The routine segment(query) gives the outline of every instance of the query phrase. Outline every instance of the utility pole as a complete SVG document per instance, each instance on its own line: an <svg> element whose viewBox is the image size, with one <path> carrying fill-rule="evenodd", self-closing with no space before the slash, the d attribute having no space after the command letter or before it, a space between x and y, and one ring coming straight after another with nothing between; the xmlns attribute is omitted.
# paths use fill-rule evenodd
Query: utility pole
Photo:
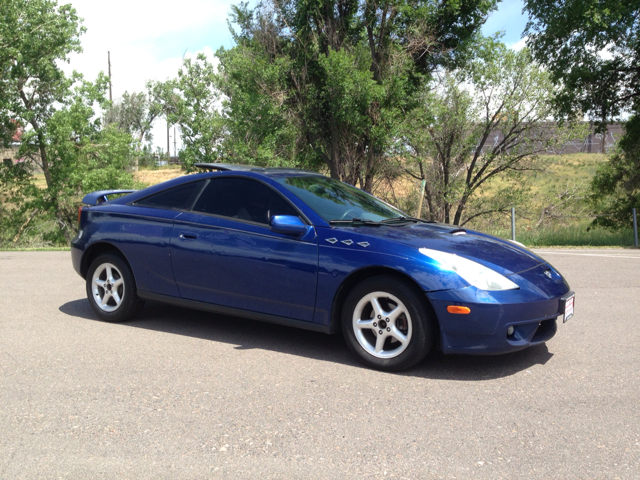
<svg viewBox="0 0 640 480"><path fill-rule="evenodd" d="M168 161L170 164L170 127L169 122L167 117L167 151Z"/></svg>
<svg viewBox="0 0 640 480"><path fill-rule="evenodd" d="M109 87L109 99L111 103L112 101L112 94L111 75L111 70L110 55L110 51L108 51L108 67Z"/></svg>
<svg viewBox="0 0 640 480"><path fill-rule="evenodd" d="M178 158L177 157L176 138L176 128L174 125L174 157Z"/></svg>

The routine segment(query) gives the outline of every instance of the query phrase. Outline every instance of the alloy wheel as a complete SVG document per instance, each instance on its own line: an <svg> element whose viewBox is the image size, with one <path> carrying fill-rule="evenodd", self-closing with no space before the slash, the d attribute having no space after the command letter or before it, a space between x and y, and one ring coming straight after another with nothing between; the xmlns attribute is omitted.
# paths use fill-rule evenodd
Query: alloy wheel
<svg viewBox="0 0 640 480"><path fill-rule="evenodd" d="M354 310L352 322L354 334L360 346L372 356L383 359L395 358L407 349L411 340L412 332L412 324L411 317L405 305L396 297L386 292L376 291L364 296L357 304Z"/></svg>
<svg viewBox="0 0 640 480"><path fill-rule="evenodd" d="M96 304L102 311L109 312L113 312L119 308L124 300L125 290L125 286L122 274L115 265L109 263L105 263L98 266L94 272L92 280L92 290L93 298Z"/></svg>

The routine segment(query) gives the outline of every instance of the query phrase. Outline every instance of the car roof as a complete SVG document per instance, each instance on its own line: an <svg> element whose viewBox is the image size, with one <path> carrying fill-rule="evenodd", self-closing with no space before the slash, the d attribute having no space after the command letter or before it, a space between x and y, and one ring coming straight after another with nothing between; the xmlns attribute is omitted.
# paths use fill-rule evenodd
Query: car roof
<svg viewBox="0 0 640 480"><path fill-rule="evenodd" d="M251 165L228 164L222 163L195 163L194 166L200 169L210 171L226 171L249 172L253 172L268 175L270 176L276 174L295 174L322 175L317 172L287 167L263 167Z"/></svg>

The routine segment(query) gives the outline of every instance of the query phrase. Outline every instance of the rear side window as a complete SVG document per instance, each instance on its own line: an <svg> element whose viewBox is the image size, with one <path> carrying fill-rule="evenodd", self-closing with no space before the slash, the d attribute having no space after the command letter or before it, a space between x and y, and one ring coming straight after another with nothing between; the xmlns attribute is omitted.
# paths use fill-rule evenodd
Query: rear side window
<svg viewBox="0 0 640 480"><path fill-rule="evenodd" d="M268 225L271 217L275 215L288 215L299 216L298 212L278 193L265 185L254 180L239 178L219 178L211 180L199 198L193 209L194 211L249 221Z"/></svg>
<svg viewBox="0 0 640 480"><path fill-rule="evenodd" d="M204 181L192 182L165 190L142 199L133 204L139 206L162 208L183 210L188 209L201 189Z"/></svg>

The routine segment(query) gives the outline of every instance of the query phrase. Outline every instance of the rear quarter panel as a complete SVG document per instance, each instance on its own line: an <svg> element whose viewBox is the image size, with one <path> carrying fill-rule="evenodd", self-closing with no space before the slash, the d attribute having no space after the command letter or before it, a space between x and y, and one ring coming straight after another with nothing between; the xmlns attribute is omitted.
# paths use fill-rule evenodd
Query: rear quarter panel
<svg viewBox="0 0 640 480"><path fill-rule="evenodd" d="M120 250L132 268L138 289L178 297L179 293L173 275L169 247L170 236L173 228L173 219L180 213L175 211L133 206L112 204L88 209L86 229L83 236L86 240L84 251L86 252L91 246L101 242L111 244Z"/></svg>

